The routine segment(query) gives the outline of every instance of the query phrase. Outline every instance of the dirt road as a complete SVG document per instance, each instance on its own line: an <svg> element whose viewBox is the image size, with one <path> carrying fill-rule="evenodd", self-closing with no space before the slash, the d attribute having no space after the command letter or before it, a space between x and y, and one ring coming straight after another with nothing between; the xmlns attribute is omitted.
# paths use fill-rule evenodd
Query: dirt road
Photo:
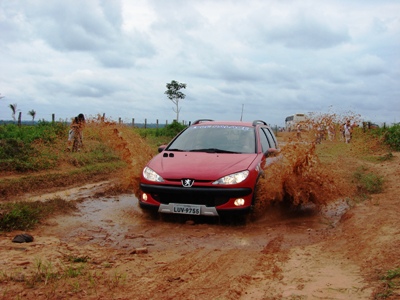
<svg viewBox="0 0 400 300"><path fill-rule="evenodd" d="M154 219L142 213L138 207L136 197L129 195L96 198L92 196L108 186L106 182L59 192L64 199L84 199L78 205L78 209L73 215L62 215L48 220L29 233L35 238L33 243L15 244L10 241L18 232L3 234L0 238L0 299L280 299L373 299L387 290L385 284L378 278L389 270L400 267L400 197L400 160L397 152L393 161L374 165L375 169L385 176L386 184L385 191L359 203L339 200L319 210L311 205L294 210L277 205L273 207L259 220L242 224L223 223L213 219L194 219L172 218ZM387 299L399 299L399 290L393 289ZM30 200L49 200L55 194L47 194Z"/></svg>

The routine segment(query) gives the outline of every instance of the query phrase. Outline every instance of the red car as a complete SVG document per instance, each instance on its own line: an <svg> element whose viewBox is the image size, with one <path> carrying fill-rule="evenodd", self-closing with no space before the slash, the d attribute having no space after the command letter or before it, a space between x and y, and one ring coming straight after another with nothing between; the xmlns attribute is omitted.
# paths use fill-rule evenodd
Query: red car
<svg viewBox="0 0 400 300"><path fill-rule="evenodd" d="M278 152L278 146L276 138L270 127L263 121L257 120L253 122L198 120L181 132L165 147L160 147L158 155L148 162L142 173L140 185L141 193L139 204L142 209L155 210L162 213L214 216L219 216L225 213L233 214L237 213L244 214L249 212L254 204L256 183L271 156Z"/></svg>

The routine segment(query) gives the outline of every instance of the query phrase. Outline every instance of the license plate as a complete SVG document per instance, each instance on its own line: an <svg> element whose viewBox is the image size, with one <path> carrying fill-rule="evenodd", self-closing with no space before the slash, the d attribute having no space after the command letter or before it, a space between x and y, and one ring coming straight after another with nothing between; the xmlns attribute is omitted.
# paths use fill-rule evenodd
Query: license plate
<svg viewBox="0 0 400 300"><path fill-rule="evenodd" d="M199 215L201 211L200 206L192 205L188 205L174 204L173 209L173 213L180 214Z"/></svg>

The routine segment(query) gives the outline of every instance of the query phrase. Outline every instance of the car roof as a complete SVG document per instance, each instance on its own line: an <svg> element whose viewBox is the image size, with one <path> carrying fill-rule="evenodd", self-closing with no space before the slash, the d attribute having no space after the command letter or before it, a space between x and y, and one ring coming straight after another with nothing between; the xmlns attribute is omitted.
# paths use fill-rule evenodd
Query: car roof
<svg viewBox="0 0 400 300"><path fill-rule="evenodd" d="M254 127L259 124L262 125L267 125L267 123L261 120L256 120L252 122L232 121L216 121L208 119L199 119L201 120L197 120L191 124L194 125L224 125L239 126Z"/></svg>

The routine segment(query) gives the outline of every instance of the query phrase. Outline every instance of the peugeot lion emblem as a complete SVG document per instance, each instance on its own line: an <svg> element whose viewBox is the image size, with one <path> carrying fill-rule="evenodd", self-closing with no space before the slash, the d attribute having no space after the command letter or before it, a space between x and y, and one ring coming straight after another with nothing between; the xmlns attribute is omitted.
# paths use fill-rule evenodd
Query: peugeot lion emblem
<svg viewBox="0 0 400 300"><path fill-rule="evenodd" d="M194 180L190 179L182 179L182 186L185 187L192 187L192 186L194 182Z"/></svg>

